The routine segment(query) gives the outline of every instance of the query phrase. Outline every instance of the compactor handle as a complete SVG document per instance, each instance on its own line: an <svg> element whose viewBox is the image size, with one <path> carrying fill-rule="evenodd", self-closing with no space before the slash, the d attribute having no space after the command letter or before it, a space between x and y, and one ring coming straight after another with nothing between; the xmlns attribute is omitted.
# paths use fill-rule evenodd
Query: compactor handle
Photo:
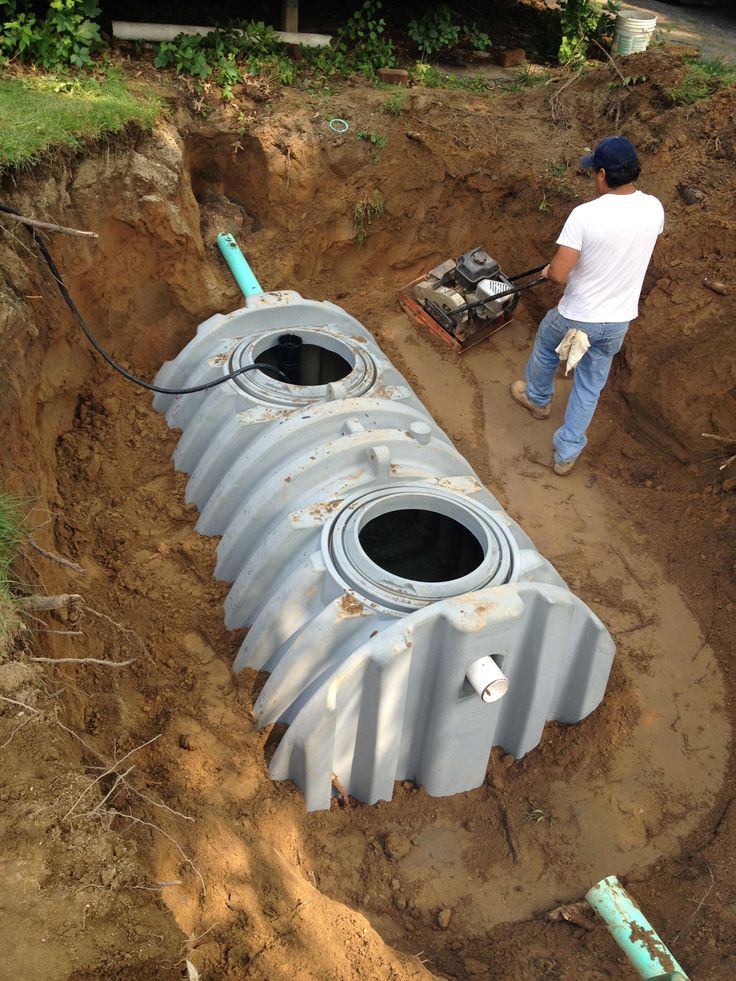
<svg viewBox="0 0 736 981"><path fill-rule="evenodd" d="M545 277L540 277L529 282L505 291L494 294L492 297L479 300L445 311L448 316L453 317L487 303L496 301L548 281ZM532 272L540 270L532 270L526 273L520 274L515 277L508 277L509 281L520 278L524 275L528 275Z"/></svg>
<svg viewBox="0 0 736 981"><path fill-rule="evenodd" d="M537 273L541 271L546 267L547 263L543 263L543 264L521 273L516 274L513 276L507 277L510 282L514 282L527 276Z"/></svg>

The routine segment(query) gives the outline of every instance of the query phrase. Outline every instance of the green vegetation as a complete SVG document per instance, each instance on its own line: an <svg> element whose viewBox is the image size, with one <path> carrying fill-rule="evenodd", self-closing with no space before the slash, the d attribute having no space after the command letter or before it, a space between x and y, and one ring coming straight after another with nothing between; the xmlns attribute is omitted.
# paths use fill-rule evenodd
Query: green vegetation
<svg viewBox="0 0 736 981"><path fill-rule="evenodd" d="M387 145L388 139L385 135L365 130L359 130L355 133L357 138L368 142L379 150L382 150Z"/></svg>
<svg viewBox="0 0 736 981"><path fill-rule="evenodd" d="M549 196L556 195L564 198L571 199L578 196L570 177L568 164L564 161L555 161L547 158L544 165L543 186L543 195L537 210L543 212L549 212Z"/></svg>
<svg viewBox="0 0 736 981"><path fill-rule="evenodd" d="M414 83L430 88L441 88L454 89L472 92L476 94L485 94L493 89L494 85L488 81L478 76L458 76L440 70L433 65L423 62L418 62L410 74Z"/></svg>
<svg viewBox="0 0 736 981"><path fill-rule="evenodd" d="M421 17L408 23L408 35L425 58L457 44L460 32L460 27L452 23L452 12L447 4L440 4L426 8Z"/></svg>
<svg viewBox="0 0 736 981"><path fill-rule="evenodd" d="M395 92L385 101L382 107L383 112L398 118L402 111L406 93L403 88L397 88Z"/></svg>
<svg viewBox="0 0 736 981"><path fill-rule="evenodd" d="M558 59L561 64L580 66L585 62L590 44L594 41L601 43L605 34L610 31L621 6L620 0L606 0L605 4L600 4L595 0L561 0L560 17L560 30L561 36Z"/></svg>
<svg viewBox="0 0 736 981"><path fill-rule="evenodd" d="M111 76L99 24L100 0L52 0L46 5L14 0L0 0L0 62L28 63L56 74L7 77L0 81L0 170L40 159L52 145L76 147L107 133L116 133L130 123L150 128L159 110L158 100L133 96L119 77ZM154 47L154 65L193 78L200 102L207 108L213 96L232 100L236 85L255 75L277 85L301 84L318 94L332 95L329 78L361 74L374 79L379 68L396 66L395 46L386 34L382 0L364 0L327 47L302 49L302 60L291 59L277 32L263 21L237 20L204 36L182 35ZM433 3L407 25L407 34L422 58L411 71L413 84L433 88L455 89L485 96L492 92L521 92L549 81L549 72L524 70L511 81L499 83L480 76L454 75L428 63L427 59L459 45L482 49L491 45L490 38L473 24L461 23L448 3ZM593 43L604 43L620 6L619 0L559 0L559 10L546 20L554 29L544 47L555 47L559 61L581 70ZM736 66L716 61L690 62L684 81L665 94L676 104L690 105L721 87L736 84ZM407 94L397 89L384 101L383 113L400 117ZM376 162L387 138L362 129L357 135L371 144ZM610 87L631 87L646 79L645 75L632 75ZM152 47L141 43L137 48L139 57ZM64 69L76 69L74 76L62 74Z"/></svg>
<svg viewBox="0 0 736 981"><path fill-rule="evenodd" d="M211 79L220 87L226 100L232 98L234 85L242 81L245 75L263 76L280 85L293 85L299 75L296 63L288 57L276 31L265 23L252 21L235 21L204 36L179 35L171 41L160 44L154 62L157 68L171 68L179 74L191 76L200 81ZM355 11L329 46L303 49L303 68L319 76L362 74L373 77L380 67L393 67L396 62L393 44L385 35L385 20L380 16L381 0L365 0L361 8Z"/></svg>
<svg viewBox="0 0 736 981"><path fill-rule="evenodd" d="M361 199L354 207L353 212L353 217L355 232L355 239L357 246L361 247L365 240L368 226L377 218L383 214L384 210L384 205L382 197L378 191L374 191L372 197L364 195Z"/></svg>
<svg viewBox="0 0 736 981"><path fill-rule="evenodd" d="M612 89L617 88L630 88L638 84L640 84L648 80L648 76L646 74L624 75L620 81L613 81L608 83L608 87Z"/></svg>
<svg viewBox="0 0 736 981"><path fill-rule="evenodd" d="M353 14L338 37L335 47L345 58L348 65L353 65L358 72L372 76L380 67L394 67L396 63L394 48L392 41L384 36L385 30L385 21L380 15L382 4L379 0L365 0L361 8Z"/></svg>
<svg viewBox="0 0 736 981"><path fill-rule="evenodd" d="M13 591L14 582L12 576L11 567L19 552L19 547L25 536L23 528L21 512L23 508L22 502L12 495L0 492L0 660L5 655L20 624L17 601Z"/></svg>
<svg viewBox="0 0 736 981"><path fill-rule="evenodd" d="M535 87L543 85L550 79L551 75L549 71L532 71L526 66L522 71L517 74L514 80L503 84L500 88L505 92L522 92Z"/></svg>
<svg viewBox="0 0 736 981"><path fill-rule="evenodd" d="M378 0L365 0L362 6L356 10L328 47L303 49L304 64L320 76L362 74L372 78L381 67L395 67L396 60L393 42L385 36L385 19L381 17L382 3Z"/></svg>
<svg viewBox="0 0 736 981"><path fill-rule="evenodd" d="M19 547L25 536L21 514L24 505L16 496L0 491L0 596L6 599L10 598L12 594L11 566L19 553Z"/></svg>
<svg viewBox="0 0 736 981"><path fill-rule="evenodd" d="M284 47L276 31L261 21L236 21L226 28L216 29L206 35L177 35L172 41L160 43L154 62L156 68L172 68L177 74L193 76L200 81L212 78L221 89L225 99L232 99L234 85L242 81L245 75L263 75L282 85L293 84L296 79L296 64L284 54Z"/></svg>
<svg viewBox="0 0 736 981"><path fill-rule="evenodd" d="M427 7L420 18L410 20L407 30L409 36L421 53L422 58L427 58L456 46L462 37L476 50L483 50L492 45L488 35L480 31L475 24L469 25L459 25L453 22L453 13L447 2Z"/></svg>
<svg viewBox="0 0 736 981"><path fill-rule="evenodd" d="M0 80L0 170L21 166L40 160L53 146L77 148L107 133L119 132L132 122L146 129L152 126L160 108L159 101L151 97L141 98L132 94L121 79L112 77L103 80L89 79L69 79L47 76L37 77L8 78Z"/></svg>
<svg viewBox="0 0 736 981"><path fill-rule="evenodd" d="M688 61L688 73L680 84L668 92L670 98L676 105L689 105L709 96L720 88L736 85L736 64L727 64L717 59L711 60L698 61L693 59Z"/></svg>
<svg viewBox="0 0 736 981"><path fill-rule="evenodd" d="M97 0L51 0L45 17L41 18L32 12L27 12L27 3L16 0L3 0L2 7L3 20L0 26L0 54L5 57L16 57L22 61L35 64L45 69L55 69L63 65L87 66L92 63L92 54L103 46L100 29L95 19L101 12Z"/></svg>
<svg viewBox="0 0 736 981"><path fill-rule="evenodd" d="M380 152L384 149L388 142L388 137L382 134L364 130L357 130L356 137L369 143L373 149L372 160L374 164L378 163L380 156Z"/></svg>
<svg viewBox="0 0 736 981"><path fill-rule="evenodd" d="M568 167L566 163L561 161L557 162L547 159L545 162L545 174L550 177L557 178L563 177L567 172Z"/></svg>

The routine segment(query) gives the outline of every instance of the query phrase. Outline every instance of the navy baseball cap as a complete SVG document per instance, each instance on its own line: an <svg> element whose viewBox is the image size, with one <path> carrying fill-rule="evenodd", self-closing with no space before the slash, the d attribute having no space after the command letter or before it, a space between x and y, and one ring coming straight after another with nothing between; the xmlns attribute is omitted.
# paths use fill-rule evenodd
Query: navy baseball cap
<svg viewBox="0 0 736 981"><path fill-rule="evenodd" d="M585 169L599 170L603 168L608 172L615 172L632 163L638 163L638 156L635 148L629 140L622 136L612 136L604 139L598 144L593 152L588 154L581 159L580 168Z"/></svg>

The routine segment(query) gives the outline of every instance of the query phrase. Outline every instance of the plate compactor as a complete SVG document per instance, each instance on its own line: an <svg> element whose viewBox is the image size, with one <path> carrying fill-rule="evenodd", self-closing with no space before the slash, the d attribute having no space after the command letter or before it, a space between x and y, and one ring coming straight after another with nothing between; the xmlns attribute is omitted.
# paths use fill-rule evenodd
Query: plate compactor
<svg viewBox="0 0 736 981"><path fill-rule="evenodd" d="M521 291L547 281L542 277L517 285L518 281L541 271L545 264L509 277L502 272L499 264L480 246L458 257L457 261L447 260L406 286L399 294L400 305L420 326L424 326L460 353L510 323Z"/></svg>

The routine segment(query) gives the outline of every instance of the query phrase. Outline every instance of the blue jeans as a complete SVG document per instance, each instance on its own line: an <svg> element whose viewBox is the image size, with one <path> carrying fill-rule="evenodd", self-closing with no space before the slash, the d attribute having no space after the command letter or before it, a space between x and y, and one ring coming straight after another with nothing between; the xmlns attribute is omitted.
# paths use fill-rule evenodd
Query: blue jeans
<svg viewBox="0 0 736 981"><path fill-rule="evenodd" d="M554 395L553 380L560 361L555 349L570 328L582 329L588 336L591 346L574 369L572 390L567 406L563 424L553 435L556 463L572 462L581 452L587 443L586 433L595 411L602 390L607 380L614 355L620 352L629 322L589 323L570 320L564 317L554 308L547 313L539 326L533 350L526 368L526 393L529 400L540 407L548 405Z"/></svg>

